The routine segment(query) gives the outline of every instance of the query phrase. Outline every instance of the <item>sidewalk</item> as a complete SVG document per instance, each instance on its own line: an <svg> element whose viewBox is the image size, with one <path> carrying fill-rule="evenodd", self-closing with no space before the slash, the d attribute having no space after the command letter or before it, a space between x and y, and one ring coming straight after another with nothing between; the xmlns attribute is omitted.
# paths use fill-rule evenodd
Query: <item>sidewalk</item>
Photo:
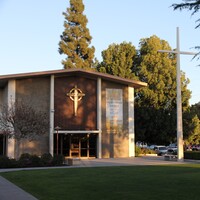
<svg viewBox="0 0 200 200"><path fill-rule="evenodd" d="M180 164L197 163L194 161L185 162L169 161L165 161L163 157L147 157L143 156L145 157L124 158L99 159L81 159L75 160L72 166L56 167L50 167L52 168L47 167L41 168L42 167L34 168L27 168L7 169L0 169L0 173L3 172L19 171L26 170L36 170L40 169L42 170L46 169L59 168L70 168L91 167L103 167L116 166L120 166L149 165L167 165ZM37 200L37 199L20 188L0 176L0 200ZM198 164L200 164L199 161Z"/></svg>
<svg viewBox="0 0 200 200"><path fill-rule="evenodd" d="M8 181L4 178L1 175L0 178L0 200L37 200L36 198L31 195L15 185Z"/></svg>

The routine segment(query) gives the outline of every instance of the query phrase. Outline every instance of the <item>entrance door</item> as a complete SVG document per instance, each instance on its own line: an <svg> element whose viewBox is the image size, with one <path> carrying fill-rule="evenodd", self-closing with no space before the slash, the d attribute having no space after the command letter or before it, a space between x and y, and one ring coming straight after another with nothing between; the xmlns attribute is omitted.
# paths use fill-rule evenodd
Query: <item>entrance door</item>
<svg viewBox="0 0 200 200"><path fill-rule="evenodd" d="M61 150L58 152L67 157L96 157L97 143L97 135L95 134L78 134L74 133L76 134L69 134L63 135L65 134L60 134L59 145L60 146L59 149Z"/></svg>
<svg viewBox="0 0 200 200"><path fill-rule="evenodd" d="M80 157L80 137L77 135L72 135L71 138L70 153L70 157Z"/></svg>

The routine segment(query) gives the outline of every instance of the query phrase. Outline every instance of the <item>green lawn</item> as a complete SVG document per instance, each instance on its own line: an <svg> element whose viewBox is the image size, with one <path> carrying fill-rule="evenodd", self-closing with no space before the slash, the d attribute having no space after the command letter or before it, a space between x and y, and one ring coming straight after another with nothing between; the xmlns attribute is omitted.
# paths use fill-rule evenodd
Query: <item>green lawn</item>
<svg viewBox="0 0 200 200"><path fill-rule="evenodd" d="M194 165L154 166L141 166L119 167L107 167L85 168L74 168L41 170L25 171L2 173L0 175L8 179L32 194L37 198L41 200L119 200L174 200L200 200L200 194L199 190L200 186L200 164Z"/></svg>

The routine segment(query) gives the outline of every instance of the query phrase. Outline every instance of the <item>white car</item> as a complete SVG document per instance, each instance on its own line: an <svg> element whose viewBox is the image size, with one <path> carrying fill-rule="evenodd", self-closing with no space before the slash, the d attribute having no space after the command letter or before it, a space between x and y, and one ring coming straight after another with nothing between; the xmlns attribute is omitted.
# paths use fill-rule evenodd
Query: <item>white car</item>
<svg viewBox="0 0 200 200"><path fill-rule="evenodd" d="M166 148L168 147L164 146L160 145L161 146L155 146L154 149L156 152L158 156L159 154L159 156L167 154L168 149Z"/></svg>

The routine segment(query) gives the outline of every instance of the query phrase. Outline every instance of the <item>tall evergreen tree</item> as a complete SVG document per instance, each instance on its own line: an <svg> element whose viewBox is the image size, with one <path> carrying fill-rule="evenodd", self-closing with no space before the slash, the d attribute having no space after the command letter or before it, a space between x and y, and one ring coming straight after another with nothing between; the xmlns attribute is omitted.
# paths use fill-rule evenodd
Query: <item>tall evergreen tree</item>
<svg viewBox="0 0 200 200"><path fill-rule="evenodd" d="M137 79L137 77L132 73L136 54L136 50L134 46L130 43L122 42L124 43L119 44L115 44L109 45L108 49L107 49L103 51L102 52L103 61L101 62L99 68L98 66L98 71L111 74L117 76L119 76L123 78L127 78L131 79L133 78Z"/></svg>
<svg viewBox="0 0 200 200"><path fill-rule="evenodd" d="M63 14L65 17L64 26L65 30L63 32L61 36L61 40L59 43L59 53L62 54L66 54L67 58L61 61L65 69L70 68L79 68L88 69L92 67L94 56L95 49L93 46L89 48L92 38L90 35L89 29L86 26L88 21L85 15L83 14L84 10L84 5L82 1L83 0L70 0L70 7Z"/></svg>

